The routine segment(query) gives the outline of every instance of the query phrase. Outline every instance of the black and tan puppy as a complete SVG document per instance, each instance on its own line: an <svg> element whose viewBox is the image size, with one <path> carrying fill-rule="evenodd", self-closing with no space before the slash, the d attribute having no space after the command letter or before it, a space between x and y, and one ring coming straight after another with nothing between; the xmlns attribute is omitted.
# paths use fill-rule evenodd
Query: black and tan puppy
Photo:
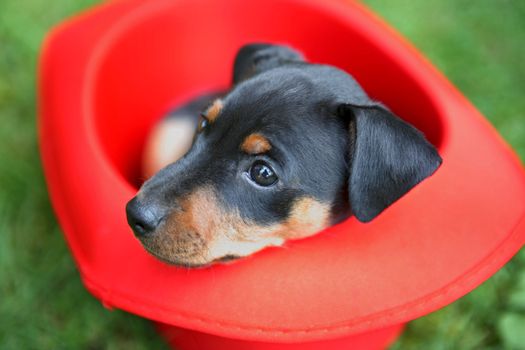
<svg viewBox="0 0 525 350"><path fill-rule="evenodd" d="M177 161L165 167L143 184L136 197L129 202L126 209L130 226L148 251L166 262L184 266L204 266L211 263L249 255L266 247L282 245L286 240L307 237L351 215L363 222L368 222L439 167L441 159L435 149L420 132L391 113L386 107L370 99L355 80L345 72L330 66L305 63L300 54L287 47L261 44L244 46L236 56L232 90L210 103L204 96L174 112L173 118L199 114L200 105L209 103L202 111L189 151Z"/></svg>

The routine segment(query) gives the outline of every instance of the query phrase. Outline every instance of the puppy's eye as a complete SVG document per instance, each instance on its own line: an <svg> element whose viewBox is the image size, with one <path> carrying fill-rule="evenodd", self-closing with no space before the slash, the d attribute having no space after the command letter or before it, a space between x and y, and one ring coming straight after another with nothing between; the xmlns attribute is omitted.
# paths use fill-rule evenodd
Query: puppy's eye
<svg viewBox="0 0 525 350"><path fill-rule="evenodd" d="M202 114L201 114L199 119L197 127L197 131L200 132L208 126L209 122L207 118Z"/></svg>
<svg viewBox="0 0 525 350"><path fill-rule="evenodd" d="M273 169L264 161L258 160L251 167L249 173L252 180L256 183L261 186L270 186L274 184L278 179Z"/></svg>

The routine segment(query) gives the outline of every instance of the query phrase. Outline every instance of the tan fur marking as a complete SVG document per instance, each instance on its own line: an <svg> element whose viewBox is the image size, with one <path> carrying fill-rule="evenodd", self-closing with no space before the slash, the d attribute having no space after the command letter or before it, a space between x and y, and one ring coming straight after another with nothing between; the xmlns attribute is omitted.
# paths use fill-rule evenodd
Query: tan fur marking
<svg viewBox="0 0 525 350"><path fill-rule="evenodd" d="M291 214L285 225L286 230L283 232L284 234L283 238L290 239L304 238L320 231L330 225L330 206L320 202L312 198L306 197L297 201L292 208Z"/></svg>
<svg viewBox="0 0 525 350"><path fill-rule="evenodd" d="M255 133L248 136L241 145L241 149L248 154L254 155L263 153L267 152L271 149L271 145L269 141L262 135L257 133Z"/></svg>
<svg viewBox="0 0 525 350"><path fill-rule="evenodd" d="M205 115L208 121L212 123L216 120L221 111L223 107L223 103L221 99L216 99L212 104L207 110Z"/></svg>

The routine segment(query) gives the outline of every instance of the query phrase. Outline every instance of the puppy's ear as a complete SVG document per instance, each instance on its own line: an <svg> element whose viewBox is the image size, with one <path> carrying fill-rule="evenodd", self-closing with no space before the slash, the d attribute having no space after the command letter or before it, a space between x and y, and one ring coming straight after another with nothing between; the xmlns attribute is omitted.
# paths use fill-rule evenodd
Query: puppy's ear
<svg viewBox="0 0 525 350"><path fill-rule="evenodd" d="M353 213L359 221L364 222L370 221L421 181L434 173L442 161L436 149L428 142L420 131L398 118L384 107L378 104L366 106L359 106L347 104L340 104L337 109L337 114L348 123L351 141L350 146L349 193L351 209Z"/></svg>
<svg viewBox="0 0 525 350"><path fill-rule="evenodd" d="M277 67L284 64L294 62L303 62L304 60L303 56L298 52L289 47L282 45L276 45L260 43L256 43L242 46L236 55L233 70L233 84L237 84L244 80L248 79L266 70Z"/></svg>

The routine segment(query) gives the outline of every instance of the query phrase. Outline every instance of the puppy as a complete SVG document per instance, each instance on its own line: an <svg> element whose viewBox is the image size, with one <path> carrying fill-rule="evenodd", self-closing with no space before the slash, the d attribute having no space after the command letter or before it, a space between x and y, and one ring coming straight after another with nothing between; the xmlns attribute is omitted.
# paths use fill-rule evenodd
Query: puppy
<svg viewBox="0 0 525 350"><path fill-rule="evenodd" d="M249 255L269 246L280 246L287 240L307 237L353 214L361 222L369 222L421 181L434 173L442 161L436 150L419 131L394 115L383 105L370 99L357 82L345 72L331 66L307 63L299 53L289 47L263 44L252 44L241 48L235 59L233 70L233 88L220 97L203 96L180 108L166 122L185 123L187 131L195 127L193 139L180 140L178 146L190 148L182 157L174 151L148 165L155 168L171 162L143 184L139 192L126 206L128 222L145 249L161 260L181 266L200 267ZM162 149L157 142L146 155L151 158Z"/></svg>

